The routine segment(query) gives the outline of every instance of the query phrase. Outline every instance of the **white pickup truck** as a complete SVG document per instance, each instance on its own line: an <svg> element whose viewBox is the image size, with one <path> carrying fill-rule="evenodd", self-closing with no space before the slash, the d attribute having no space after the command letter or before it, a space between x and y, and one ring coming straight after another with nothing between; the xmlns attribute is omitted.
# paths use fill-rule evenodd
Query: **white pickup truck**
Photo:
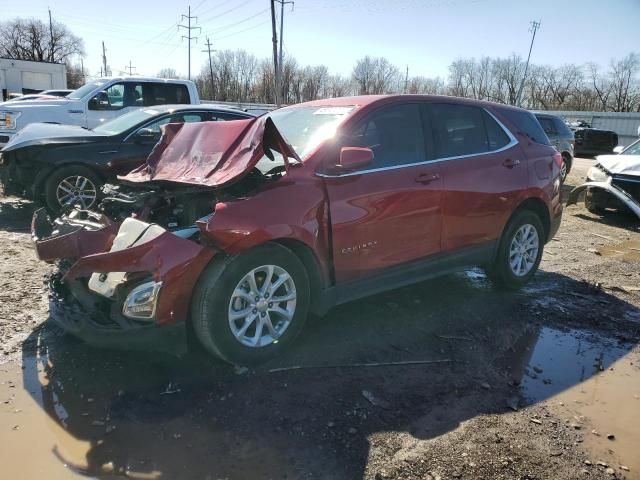
<svg viewBox="0 0 640 480"><path fill-rule="evenodd" d="M133 110L155 105L170 104L199 104L200 100L194 82L186 80L174 80L133 76L131 77L106 77L88 83L61 99L0 103L0 148L25 126L35 122L74 125L91 128Z"/></svg>

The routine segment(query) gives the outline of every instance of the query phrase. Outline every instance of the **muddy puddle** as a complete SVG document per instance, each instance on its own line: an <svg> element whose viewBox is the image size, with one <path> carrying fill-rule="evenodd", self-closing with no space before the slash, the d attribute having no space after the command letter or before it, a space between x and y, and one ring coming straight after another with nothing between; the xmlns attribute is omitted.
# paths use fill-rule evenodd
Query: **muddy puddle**
<svg viewBox="0 0 640 480"><path fill-rule="evenodd" d="M617 258L626 261L640 262L640 241L636 240L631 240L616 244L596 247L596 251L600 256Z"/></svg>
<svg viewBox="0 0 640 480"><path fill-rule="evenodd" d="M531 404L543 401L562 419L583 433L584 445L591 455L590 461L595 465L599 461L605 462L619 474L629 479L640 479L640 347L626 344L589 332L574 330L562 331L546 327L523 336L515 346L513 354L508 357L508 363L516 367L510 369L512 378L520 382L520 389L524 404ZM629 471L620 468L627 467Z"/></svg>

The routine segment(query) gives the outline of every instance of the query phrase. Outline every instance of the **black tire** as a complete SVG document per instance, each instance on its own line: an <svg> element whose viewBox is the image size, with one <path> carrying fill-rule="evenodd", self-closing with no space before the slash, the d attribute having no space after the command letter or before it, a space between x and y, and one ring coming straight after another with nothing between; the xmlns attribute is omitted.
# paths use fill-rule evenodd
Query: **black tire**
<svg viewBox="0 0 640 480"><path fill-rule="evenodd" d="M562 156L562 160L565 166L565 168L561 169L561 181L564 183L571 170L572 165L572 161L571 156L567 153L563 153ZM564 170L564 174L563 176L563 172Z"/></svg>
<svg viewBox="0 0 640 480"><path fill-rule="evenodd" d="M591 213L597 215L602 215L605 213L605 209L597 203L593 197L593 195L588 189L585 193L585 200L584 198L585 208Z"/></svg>
<svg viewBox="0 0 640 480"><path fill-rule="evenodd" d="M543 252L543 248L545 243L545 232L541 221L537 214L529 210L520 210L513 215L506 227L501 238L497 253L492 266L487 271L488 276L494 283L498 287L510 290L516 290L522 287L528 283L536 272L539 266ZM527 273L521 276L517 275L512 269L510 263L510 248L516 234L524 225L529 225L535 228L538 239L538 248L536 257L533 265Z"/></svg>
<svg viewBox="0 0 640 480"><path fill-rule="evenodd" d="M95 208L99 202L101 189L103 182L101 178L91 169L82 165L70 165L54 170L44 182L44 191L45 203L49 211L55 214L59 213L64 209L74 205L74 201L66 205L62 205L58 199L57 193L58 188L65 179L76 177L82 177L88 180L93 186L92 190L95 190L95 199L90 204L85 198L85 205L82 205L79 200L75 200L79 206L86 209Z"/></svg>
<svg viewBox="0 0 640 480"><path fill-rule="evenodd" d="M280 353L288 347L302 330L307 318L310 296L308 275L302 262L287 248L278 244L269 243L227 259L212 262L205 270L199 280L192 300L191 319L196 337L207 351L227 362L238 365L251 365L260 363ZM233 292L245 276L254 269L268 264L279 267L286 271L292 279L295 286L296 298L295 310L289 324L277 341L264 346L256 347L247 346L235 337L230 326L228 313Z"/></svg>

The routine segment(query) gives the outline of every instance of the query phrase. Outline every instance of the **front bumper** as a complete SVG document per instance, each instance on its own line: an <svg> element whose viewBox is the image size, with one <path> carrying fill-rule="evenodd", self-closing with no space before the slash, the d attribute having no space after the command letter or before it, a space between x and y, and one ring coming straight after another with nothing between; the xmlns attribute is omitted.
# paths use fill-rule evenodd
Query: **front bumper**
<svg viewBox="0 0 640 480"><path fill-rule="evenodd" d="M57 259L66 260L61 264L72 265L51 280L52 290L51 301L54 321L66 331L94 345L116 347L123 344L128 348L134 344L147 345L155 338L170 339L181 342L189 312L192 294L200 274L217 252L211 249L162 229L160 234L149 240L116 250L114 248L118 226L103 216L94 213L90 224L86 224L89 220L73 214L51 222L43 211L39 210L33 215L32 234L39 258L49 261ZM139 321L127 318L122 313L123 304L129 293L136 287L150 280L162 283L162 288L156 300L154 317ZM122 280L107 294L98 294L91 282L92 277L104 277L121 272Z"/></svg>
<svg viewBox="0 0 640 480"><path fill-rule="evenodd" d="M593 191L592 194L598 191L598 194L605 193L613 196L616 202L619 202L626 207L640 219L640 203L636 200L626 191L611 183L611 178L610 176L607 182L599 182L589 181L573 189L570 194L567 202L567 206L577 203L581 193L586 190Z"/></svg>
<svg viewBox="0 0 640 480"><path fill-rule="evenodd" d="M49 296L50 320L66 332L95 347L147 351L159 351L179 355L187 352L187 336L184 322L162 326L155 322L149 323L136 322L126 318L95 295L80 280L61 282L61 273L56 273L51 280Z"/></svg>

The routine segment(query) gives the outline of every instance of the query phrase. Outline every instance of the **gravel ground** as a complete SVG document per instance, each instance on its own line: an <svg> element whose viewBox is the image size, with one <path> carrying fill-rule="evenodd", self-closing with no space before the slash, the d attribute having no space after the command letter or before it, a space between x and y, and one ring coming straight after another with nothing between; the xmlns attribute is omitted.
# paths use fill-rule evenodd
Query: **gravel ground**
<svg viewBox="0 0 640 480"><path fill-rule="evenodd" d="M626 407L637 410L640 397L640 291L640 262L633 242L640 242L638 223L633 217L612 213L603 218L589 214L582 205L567 208L558 237L547 245L540 272L528 288L516 294L495 291L479 269L387 293L336 308L325 317L310 322L292 351L260 368L243 372L196 355L178 358L150 353L95 350L63 335L45 321L49 314L43 278L53 268L36 260L26 228L32 204L0 198L0 332L5 363L0 371L0 438L5 446L0 456L5 473L24 478L65 465L59 479L79 473L106 478L123 474L135 478L195 478L442 479L455 478L520 479L639 478L632 452L640 451L640 437L620 432L605 448L591 441L591 430L603 423L598 413L582 417L559 400L575 390L588 389L588 378L618 372L625 375L618 394ZM565 188L579 183L591 161L577 161ZM41 427L52 422L66 433L50 439ZM369 367L354 364L407 361L432 363ZM567 354L571 357L538 368L538 359ZM275 372L271 370L291 366L306 368ZM83 441L83 448L70 448L74 441ZM558 342L576 341L577 349Z"/></svg>

